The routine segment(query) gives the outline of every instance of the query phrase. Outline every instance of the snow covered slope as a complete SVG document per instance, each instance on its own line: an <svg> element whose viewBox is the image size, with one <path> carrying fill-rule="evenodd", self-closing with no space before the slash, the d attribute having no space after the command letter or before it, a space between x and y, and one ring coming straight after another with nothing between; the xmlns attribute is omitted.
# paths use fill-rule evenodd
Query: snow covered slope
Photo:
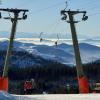
<svg viewBox="0 0 100 100"><path fill-rule="evenodd" d="M19 96L21 97L16 96L16 99L19 100L100 100L100 94L86 94L88 95L84 94L85 95L79 94L64 94L66 95L60 94L55 94L57 95L53 94L51 95L35 95L31 96L33 95L25 96ZM20 99L17 99L18 98Z"/></svg>
<svg viewBox="0 0 100 100"><path fill-rule="evenodd" d="M55 61L65 64L71 65L75 64L74 54L73 50L73 46L71 45L66 44L64 43L60 44L56 47L54 46L42 45L38 45L30 43L25 43L17 41L15 41L14 44L14 51L26 51L30 54L37 56L39 56L45 59L49 59ZM93 62L91 61L99 60L100 58L100 47L99 47L85 43L80 43L80 49L82 61L84 63ZM8 41L1 41L0 44L0 50L5 50L7 49Z"/></svg>
<svg viewBox="0 0 100 100"><path fill-rule="evenodd" d="M0 100L100 100L100 94L52 94L50 95L51 94L39 95L22 95L24 96L20 95L12 95L2 91L0 91Z"/></svg>
<svg viewBox="0 0 100 100"><path fill-rule="evenodd" d="M12 95L8 94L7 92L1 91L0 92L0 100L19 100L17 99Z"/></svg>

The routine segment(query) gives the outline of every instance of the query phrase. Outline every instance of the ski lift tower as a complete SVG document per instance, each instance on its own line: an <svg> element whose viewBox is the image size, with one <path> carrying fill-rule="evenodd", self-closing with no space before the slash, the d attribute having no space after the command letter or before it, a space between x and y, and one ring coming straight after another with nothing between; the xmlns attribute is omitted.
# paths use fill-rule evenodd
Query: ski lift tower
<svg viewBox="0 0 100 100"><path fill-rule="evenodd" d="M0 76L0 90L8 91L8 73L9 63L10 59L13 46L14 39L16 31L16 28L18 20L23 20L27 19L26 11L27 12L29 11L25 9L15 9L11 8L13 9L7 9L9 8L5 9L1 8L0 9L1 12L4 11L9 13L9 17L4 17L4 19L6 19L11 20L12 24L11 35L10 34L10 39L8 47L5 61L4 65L3 74L1 78ZM19 15L22 11L23 14L22 17L19 17ZM12 17L11 18L10 13L13 13L14 16ZM1 13L0 14L1 16Z"/></svg>
<svg viewBox="0 0 100 100"><path fill-rule="evenodd" d="M63 15L62 20L64 20L68 22L69 24L70 22L70 25L72 36L74 50L76 63L77 75L79 88L79 92L82 93L89 93L89 86L88 81L84 73L81 60L79 47L78 42L77 36L76 32L75 23L78 23L80 21L75 21L74 18L74 16L81 13L82 15L83 13L82 21L86 21L88 18L88 16L86 16L86 11L72 11L70 10L66 11L65 9L61 11L61 15ZM67 15L69 18L69 20L67 20Z"/></svg>

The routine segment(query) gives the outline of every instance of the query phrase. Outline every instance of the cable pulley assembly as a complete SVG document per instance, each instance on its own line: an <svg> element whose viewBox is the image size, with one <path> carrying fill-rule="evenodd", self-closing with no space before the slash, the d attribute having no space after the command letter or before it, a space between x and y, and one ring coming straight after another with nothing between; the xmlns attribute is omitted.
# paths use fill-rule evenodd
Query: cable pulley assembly
<svg viewBox="0 0 100 100"><path fill-rule="evenodd" d="M68 16L70 12L73 16L74 15L79 13L83 13L82 21L86 21L88 18L87 14L86 16L86 11L70 11L70 8L68 11L62 10L60 11L62 12L60 12L63 17L62 16L61 20L67 20L67 14ZM76 23L80 21L74 21ZM68 20L68 22L69 22L69 21Z"/></svg>
<svg viewBox="0 0 100 100"><path fill-rule="evenodd" d="M86 21L88 19L88 15L87 17L85 12L83 15L82 21Z"/></svg>

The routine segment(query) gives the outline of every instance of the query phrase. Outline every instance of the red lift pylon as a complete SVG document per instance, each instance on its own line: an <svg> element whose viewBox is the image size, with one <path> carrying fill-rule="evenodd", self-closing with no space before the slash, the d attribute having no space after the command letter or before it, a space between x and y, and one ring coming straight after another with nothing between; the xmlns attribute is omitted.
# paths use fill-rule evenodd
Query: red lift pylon
<svg viewBox="0 0 100 100"><path fill-rule="evenodd" d="M69 11L63 10L61 12L61 15L63 15L62 20L65 20L66 21L69 23L70 23L70 25L72 36L74 50L76 63L77 74L79 89L79 93L89 93L89 86L87 78L84 73L83 70L82 64L81 60L79 47L78 42L77 36L76 32L75 23L77 23L79 22L74 20L74 15L81 13L83 13L83 17L82 20L84 21L88 19L88 16L86 16L86 11L75 11L67 10ZM67 21L67 16L67 14L69 17L69 19L70 20Z"/></svg>
<svg viewBox="0 0 100 100"><path fill-rule="evenodd" d="M16 28L18 20L23 20L24 18L24 21L27 17L28 16L24 13L28 12L28 10L22 9L7 9L9 8L6 9L0 8L0 11L5 11L10 13L10 12L14 14L14 15L13 19L10 15L10 17L4 17L4 19L10 19L12 23L12 27L11 32L10 39L8 47L5 61L4 66L3 74L1 78L0 79L0 90L8 91L8 71L10 58L13 46L14 39L16 31ZM23 15L20 19L19 17L19 13L22 12L23 12Z"/></svg>

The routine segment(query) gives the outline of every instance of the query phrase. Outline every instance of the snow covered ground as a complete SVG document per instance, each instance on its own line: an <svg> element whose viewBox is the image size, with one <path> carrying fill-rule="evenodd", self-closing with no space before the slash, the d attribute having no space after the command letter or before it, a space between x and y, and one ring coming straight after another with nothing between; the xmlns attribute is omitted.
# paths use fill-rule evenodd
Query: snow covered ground
<svg viewBox="0 0 100 100"><path fill-rule="evenodd" d="M100 100L100 94L51 94L37 95L12 95L2 91L0 91L0 100Z"/></svg>
<svg viewBox="0 0 100 100"><path fill-rule="evenodd" d="M100 100L100 94L95 94L83 95L81 94L82 95L72 94L66 95L68 94L65 95L61 94L63 95L56 94L58 95L53 94L51 95L41 95L27 96L20 96L19 99L16 100ZM17 96L17 98L18 98L18 97Z"/></svg>

